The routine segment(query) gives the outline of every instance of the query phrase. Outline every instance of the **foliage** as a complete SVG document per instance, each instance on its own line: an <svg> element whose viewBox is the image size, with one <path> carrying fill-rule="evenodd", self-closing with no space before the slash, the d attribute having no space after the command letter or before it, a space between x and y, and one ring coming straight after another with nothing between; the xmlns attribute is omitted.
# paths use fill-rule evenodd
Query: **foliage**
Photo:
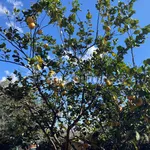
<svg viewBox="0 0 150 150"><path fill-rule="evenodd" d="M127 3L120 1L117 3L110 0L100 0L96 3L97 17L97 22L93 24L93 19L96 16L88 10L85 18L80 19L80 3L76 0L72 1L72 7L68 16L66 9L59 0L42 0L32 5L30 9L21 12L16 15L17 21L28 26L24 33L20 33L12 27L0 30L0 36L3 42L0 43L1 53L1 57L0 61L11 63L22 66L30 71L29 75L25 76L16 70L14 72L18 78L14 87L7 87L8 94L18 97L16 102L20 103L28 110L21 114L25 117L19 119L17 123L23 125L20 131L24 131L24 127L23 122L28 125L28 121L36 125L31 130L42 131L49 144L51 144L54 150L59 149L65 142L65 149L68 150L70 143L74 141L84 141L83 148L87 142L92 150L105 149L143 149L141 148L149 149L148 146L150 135L150 104L149 100L150 96L150 83L149 79L150 73L149 59L144 61L143 65L139 67L135 65L134 54L134 49L144 43L147 35L150 31L150 25L143 27L139 27L139 20L131 18L135 12L132 7L136 0L131 0ZM46 34L48 30L52 30L56 28L60 31L60 38L54 38L54 35ZM127 65L124 60L124 56L131 51L132 61L132 65ZM91 48L95 49L91 58L86 58L88 52ZM29 94L30 95L28 103L23 97ZM28 112L32 119L26 120ZM11 92L13 88L16 92Z"/></svg>

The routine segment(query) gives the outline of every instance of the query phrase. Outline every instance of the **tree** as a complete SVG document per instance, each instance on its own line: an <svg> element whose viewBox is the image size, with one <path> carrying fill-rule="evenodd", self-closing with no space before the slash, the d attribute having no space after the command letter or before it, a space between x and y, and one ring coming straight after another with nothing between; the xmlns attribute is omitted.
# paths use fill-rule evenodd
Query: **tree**
<svg viewBox="0 0 150 150"><path fill-rule="evenodd" d="M139 27L139 20L131 18L134 14L133 5L136 0L131 0L127 3L122 1L117 3L112 0L100 0L96 3L97 17L96 28L93 19L96 15L91 13L89 9L85 17L81 19L79 14L80 10L80 3L76 0L72 1L72 6L69 15L65 12L66 9L59 0L42 0L32 5L31 8L25 11L15 10L17 22L27 25L28 31L22 34L12 27L0 30L0 37L4 42L0 44L1 52L1 61L8 63L12 63L24 67L30 71L29 75L25 76L16 70L14 72L18 78L16 85L21 85L21 97L24 98L23 92L27 90L32 91L31 96L31 103L34 102L32 107L30 103L25 103L32 117L32 121L37 124L37 127L41 129L54 150L61 148L64 144L64 149L68 150L70 146L75 149L71 143L74 141L84 141L83 148L91 146L92 150L105 149L137 149L148 148L149 144L150 130L149 119L150 111L150 105L149 101L150 95L149 91L150 59L144 61L143 65L138 67L135 63L134 56L134 49L144 43L147 35L150 31L150 25L143 27ZM52 31L55 27L59 29L60 33L60 37L55 39L53 35L46 34L46 28ZM132 65L127 65L124 60L124 55L129 53L131 51L132 61ZM94 48L94 52L90 58L86 58L89 51ZM14 48L9 48L8 42ZM49 54L51 57L49 60Z"/></svg>
<svg viewBox="0 0 150 150"><path fill-rule="evenodd" d="M34 100L32 96L32 101L28 90L28 93L16 84L9 82L11 81L6 80L6 81L0 83L0 101L1 105L0 110L0 137L0 148L5 150L5 146L7 150L13 148L16 146L21 146L23 147L27 145L30 145L31 141L35 141L42 142L44 138L44 137L41 131L37 126L37 125L33 120L32 122L32 117L27 106L27 104L31 106L29 107L34 107Z"/></svg>

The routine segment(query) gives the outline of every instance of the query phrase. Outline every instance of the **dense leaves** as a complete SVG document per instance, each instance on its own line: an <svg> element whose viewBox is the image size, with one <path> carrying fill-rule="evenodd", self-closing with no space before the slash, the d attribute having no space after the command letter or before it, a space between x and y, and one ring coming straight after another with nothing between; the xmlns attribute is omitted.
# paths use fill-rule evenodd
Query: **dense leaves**
<svg viewBox="0 0 150 150"><path fill-rule="evenodd" d="M11 84L5 88L5 93L14 99L14 104L10 104L9 109L14 105L20 106L23 110L19 110L19 114L14 116L15 119L13 131L22 137L20 138L25 141L46 139L45 140L55 150L61 148L69 150L69 147L76 149L72 142L83 142L82 147L94 150L109 149L149 149L150 127L150 91L150 79L149 81L150 72L149 59L145 60L142 66L136 66L134 58L134 49L144 43L147 35L150 31L149 25L142 28L139 25L139 20L133 18L134 11L133 6L135 0L131 0L127 3L121 1L117 3L109 0L99 0L96 5L97 17L88 10L85 17L81 19L80 12L80 2L73 0L69 15L66 13L66 9L59 0L43 0L34 4L28 9L17 16L19 18L18 22L23 22L27 27L28 32L20 33L15 29L11 27L7 29L0 28L0 36L3 42L0 45L0 61L11 63L24 67L28 70L28 75L25 76L17 70L14 72L18 79L14 84ZM124 60L124 56L131 51L132 65L127 65ZM58 37L48 33L48 30L52 30L56 28L60 31ZM93 18L97 18L97 22L93 24ZM14 111L18 110L16 106L12 110ZM88 52L92 51L89 57ZM37 133L37 139L34 138Z"/></svg>

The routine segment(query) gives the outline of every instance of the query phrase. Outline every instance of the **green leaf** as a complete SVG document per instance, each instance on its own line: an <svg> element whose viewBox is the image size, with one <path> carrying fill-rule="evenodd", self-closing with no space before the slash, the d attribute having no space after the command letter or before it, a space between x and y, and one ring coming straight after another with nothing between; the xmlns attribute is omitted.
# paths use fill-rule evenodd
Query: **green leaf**
<svg viewBox="0 0 150 150"><path fill-rule="evenodd" d="M146 65L150 65L150 58L145 60L142 62Z"/></svg>
<svg viewBox="0 0 150 150"><path fill-rule="evenodd" d="M135 29L134 34L140 34L140 30L136 30Z"/></svg>
<svg viewBox="0 0 150 150"><path fill-rule="evenodd" d="M0 44L0 48L4 48L6 45L7 44L4 43Z"/></svg>
<svg viewBox="0 0 150 150"><path fill-rule="evenodd" d="M136 140L139 141L140 139L140 135L136 130L135 134L136 132Z"/></svg>
<svg viewBox="0 0 150 150"><path fill-rule="evenodd" d="M149 138L147 134L144 133L144 135L146 142L149 142Z"/></svg>

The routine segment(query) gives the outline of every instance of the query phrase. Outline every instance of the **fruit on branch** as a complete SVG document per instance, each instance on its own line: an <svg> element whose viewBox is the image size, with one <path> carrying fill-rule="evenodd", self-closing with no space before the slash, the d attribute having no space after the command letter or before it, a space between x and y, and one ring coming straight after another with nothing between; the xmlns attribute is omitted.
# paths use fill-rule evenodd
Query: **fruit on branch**
<svg viewBox="0 0 150 150"><path fill-rule="evenodd" d="M76 81L77 83L78 79L77 77L76 77L74 77L74 81Z"/></svg>
<svg viewBox="0 0 150 150"><path fill-rule="evenodd" d="M133 95L134 96L131 95L126 97L129 99L127 100L131 101L135 100L136 97Z"/></svg>
<svg viewBox="0 0 150 150"><path fill-rule="evenodd" d="M46 49L48 48L48 44L46 42L46 45L45 43L43 47Z"/></svg>
<svg viewBox="0 0 150 150"><path fill-rule="evenodd" d="M138 107L142 105L143 105L143 101L140 97L138 100L137 98L136 105L137 107L138 105Z"/></svg>
<svg viewBox="0 0 150 150"><path fill-rule="evenodd" d="M120 113L123 109L120 105L119 108Z"/></svg>
<svg viewBox="0 0 150 150"><path fill-rule="evenodd" d="M104 80L107 86L111 86L113 84L110 82L111 81L105 78Z"/></svg>
<svg viewBox="0 0 150 150"><path fill-rule="evenodd" d="M34 19L30 16L28 17L27 17L26 21L28 24L33 23L34 23Z"/></svg>
<svg viewBox="0 0 150 150"><path fill-rule="evenodd" d="M66 90L65 92L64 90L62 93L63 96L67 94Z"/></svg>
<svg viewBox="0 0 150 150"><path fill-rule="evenodd" d="M88 143L84 143L83 146L84 149L87 149L89 147Z"/></svg>
<svg viewBox="0 0 150 150"><path fill-rule="evenodd" d="M42 30L38 30L37 33L38 35L42 35L43 33L43 31Z"/></svg>
<svg viewBox="0 0 150 150"><path fill-rule="evenodd" d="M56 72L52 70L48 73L48 77L49 75L50 77L54 75L55 73Z"/></svg>
<svg viewBox="0 0 150 150"><path fill-rule="evenodd" d="M60 83L59 85L62 89L65 85L64 83Z"/></svg>
<svg viewBox="0 0 150 150"><path fill-rule="evenodd" d="M57 84L58 82L58 78L54 78L54 83Z"/></svg>
<svg viewBox="0 0 150 150"><path fill-rule="evenodd" d="M115 102L117 99L117 98L114 94L113 97L112 97Z"/></svg>
<svg viewBox="0 0 150 150"><path fill-rule="evenodd" d="M108 33L111 29L110 26L106 26L105 29Z"/></svg>
<svg viewBox="0 0 150 150"><path fill-rule="evenodd" d="M35 27L35 23L33 22L31 23L29 23L28 26L30 29L34 29Z"/></svg>

